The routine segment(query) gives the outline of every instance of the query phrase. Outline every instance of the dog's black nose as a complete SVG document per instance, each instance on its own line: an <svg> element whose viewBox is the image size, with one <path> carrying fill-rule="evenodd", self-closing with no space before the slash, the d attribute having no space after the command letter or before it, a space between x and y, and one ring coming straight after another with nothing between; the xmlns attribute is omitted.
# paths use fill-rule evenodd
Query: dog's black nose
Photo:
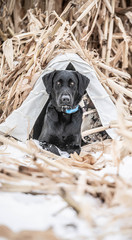
<svg viewBox="0 0 132 240"><path fill-rule="evenodd" d="M62 102L62 103L67 104L70 102L70 96L66 94L66 96L64 93L64 96L63 94L61 98Z"/></svg>

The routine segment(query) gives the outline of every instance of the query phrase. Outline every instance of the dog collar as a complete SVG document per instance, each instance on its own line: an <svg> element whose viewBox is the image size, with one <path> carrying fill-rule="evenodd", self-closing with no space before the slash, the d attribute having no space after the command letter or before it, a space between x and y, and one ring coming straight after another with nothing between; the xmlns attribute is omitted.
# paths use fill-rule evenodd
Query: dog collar
<svg viewBox="0 0 132 240"><path fill-rule="evenodd" d="M70 114L77 112L79 108L79 105L77 105L76 108L72 109L67 109L66 108L65 113Z"/></svg>

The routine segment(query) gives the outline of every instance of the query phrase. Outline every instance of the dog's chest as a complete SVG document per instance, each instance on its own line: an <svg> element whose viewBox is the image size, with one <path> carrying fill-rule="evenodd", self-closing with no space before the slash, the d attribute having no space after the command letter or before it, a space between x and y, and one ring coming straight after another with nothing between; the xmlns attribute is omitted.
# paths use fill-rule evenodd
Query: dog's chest
<svg viewBox="0 0 132 240"><path fill-rule="evenodd" d="M79 138L80 140L81 117L80 120L76 122L75 120L76 120L75 114L56 113L56 115L54 114L51 115L51 112L49 113L46 119L45 126L45 133L46 141L56 144L58 143L61 144L67 144L71 143ZM79 111L76 115L80 115Z"/></svg>
<svg viewBox="0 0 132 240"><path fill-rule="evenodd" d="M58 114L58 121L53 122L54 127L53 128L52 130L54 130L52 133L54 132L55 135L58 135L59 133L59 137L63 140L70 134L72 133L70 132L69 131L70 126L74 127L72 121L72 116L64 113L64 114L62 113L60 114ZM71 130L74 131L74 129Z"/></svg>

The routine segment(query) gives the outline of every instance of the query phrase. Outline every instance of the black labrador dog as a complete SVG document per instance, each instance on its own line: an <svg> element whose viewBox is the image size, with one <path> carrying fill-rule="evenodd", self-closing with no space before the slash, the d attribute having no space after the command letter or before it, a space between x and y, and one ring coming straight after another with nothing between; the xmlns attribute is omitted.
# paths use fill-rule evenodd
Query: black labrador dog
<svg viewBox="0 0 132 240"><path fill-rule="evenodd" d="M43 148L56 154L60 155L58 148L62 151L66 151L70 154L76 152L79 154L81 149L81 131L82 115L83 113L81 107L78 105L81 99L84 94L90 80L85 76L74 70L67 70L70 69L74 69L73 65L69 64L66 70L56 70L43 76L43 81L46 88L47 93L49 94L49 98L47 102L35 123L33 130L33 138L39 140L40 144Z"/></svg>

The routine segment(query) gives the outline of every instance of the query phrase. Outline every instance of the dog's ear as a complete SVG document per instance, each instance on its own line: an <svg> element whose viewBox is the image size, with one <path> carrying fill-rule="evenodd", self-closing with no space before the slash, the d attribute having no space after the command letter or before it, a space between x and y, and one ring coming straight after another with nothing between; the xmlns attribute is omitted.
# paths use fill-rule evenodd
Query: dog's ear
<svg viewBox="0 0 132 240"><path fill-rule="evenodd" d="M78 72L76 72L76 74L78 78L79 89L78 90L80 95L83 96L88 85L90 81L87 77L83 75Z"/></svg>
<svg viewBox="0 0 132 240"><path fill-rule="evenodd" d="M54 76L56 72L56 70L55 70L52 72L47 74L42 77L43 82L46 88L47 93L50 94L52 89L53 81Z"/></svg>

